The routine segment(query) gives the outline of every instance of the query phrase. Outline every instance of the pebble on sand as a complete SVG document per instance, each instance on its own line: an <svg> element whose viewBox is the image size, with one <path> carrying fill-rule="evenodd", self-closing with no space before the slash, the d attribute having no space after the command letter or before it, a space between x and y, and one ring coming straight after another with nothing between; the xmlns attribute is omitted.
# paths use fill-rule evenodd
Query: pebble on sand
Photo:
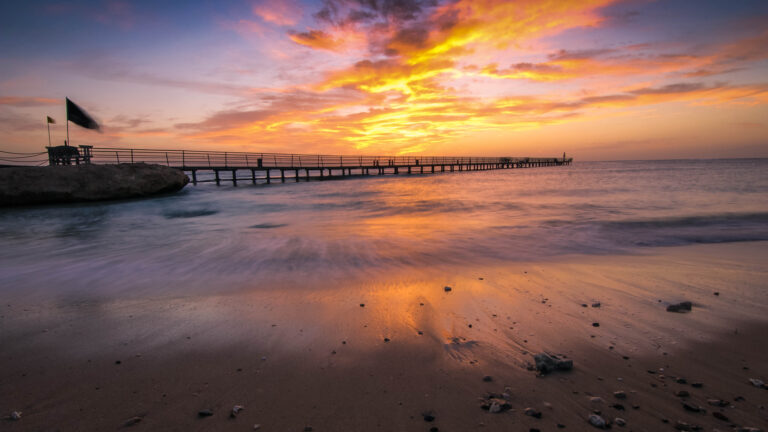
<svg viewBox="0 0 768 432"><path fill-rule="evenodd" d="M614 423L618 425L619 426L625 426L627 421L622 418L618 418L618 417L614 419Z"/></svg>
<svg viewBox="0 0 768 432"><path fill-rule="evenodd" d="M234 407L233 407L230 415L233 419L234 418L238 415L240 411L244 410L244 406L240 405L234 405Z"/></svg>
<svg viewBox="0 0 768 432"><path fill-rule="evenodd" d="M692 303L689 301L679 302L681 303L672 304L668 305L666 309L669 312L684 312L691 311L692 309Z"/></svg>
<svg viewBox="0 0 768 432"><path fill-rule="evenodd" d="M535 418L540 418L542 417L542 413L536 409L532 408L529 407L524 410L524 414Z"/></svg>
<svg viewBox="0 0 768 432"><path fill-rule="evenodd" d="M550 355L545 353L542 353L534 355L535 369L541 373L542 375L556 370L566 371L573 369L573 361L569 359L561 359L554 355Z"/></svg>
<svg viewBox="0 0 768 432"><path fill-rule="evenodd" d="M453 290L452 289L450 286L445 286L444 289L445 292L449 292Z"/></svg>
<svg viewBox="0 0 768 432"><path fill-rule="evenodd" d="M16 421L20 420L22 416L22 412L17 411L13 411L10 415L10 419Z"/></svg>
<svg viewBox="0 0 768 432"><path fill-rule="evenodd" d="M603 429L606 428L607 424L605 420L600 416L596 414L590 414L588 418L588 422L593 426L597 428Z"/></svg>
<svg viewBox="0 0 768 432"><path fill-rule="evenodd" d="M758 388L765 388L765 384L762 380L754 378L750 378L749 381L752 385Z"/></svg>
<svg viewBox="0 0 768 432"><path fill-rule="evenodd" d="M203 409L198 412L198 416L202 418L207 417L213 416L213 411L209 409Z"/></svg>
<svg viewBox="0 0 768 432"><path fill-rule="evenodd" d="M626 399L627 396L625 392L623 391L617 391L613 393L615 398L620 399Z"/></svg>
<svg viewBox="0 0 768 432"><path fill-rule="evenodd" d="M598 327L601 325L597 322L593 322L592 325L594 327Z"/></svg>
<svg viewBox="0 0 768 432"><path fill-rule="evenodd" d="M139 423L143 420L143 418L138 416L135 416L124 421L123 426L125 427L129 427Z"/></svg>

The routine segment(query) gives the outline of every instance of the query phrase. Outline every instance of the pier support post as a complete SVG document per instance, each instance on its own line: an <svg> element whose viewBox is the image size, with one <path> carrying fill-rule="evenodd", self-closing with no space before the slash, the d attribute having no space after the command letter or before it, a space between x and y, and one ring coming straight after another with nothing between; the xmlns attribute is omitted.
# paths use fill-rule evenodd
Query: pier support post
<svg viewBox="0 0 768 432"><path fill-rule="evenodd" d="M281 182L284 183L285 183L285 171L284 169L280 169L281 175Z"/></svg>
<svg viewBox="0 0 768 432"><path fill-rule="evenodd" d="M192 173L192 177L193 185L196 185L197 183L197 181L196 170L192 170L191 173Z"/></svg>
<svg viewBox="0 0 768 432"><path fill-rule="evenodd" d="M266 180L267 184L270 184L271 182L270 173L270 169L267 169L266 172Z"/></svg>
<svg viewBox="0 0 768 432"><path fill-rule="evenodd" d="M232 171L231 169L232 175L233 186L237 186L237 182L236 171L234 168Z"/></svg>
<svg viewBox="0 0 768 432"><path fill-rule="evenodd" d="M256 184L256 178L255 169L251 169L252 184Z"/></svg>
<svg viewBox="0 0 768 432"><path fill-rule="evenodd" d="M219 172L218 170L214 170L215 174L215 181L217 185L220 185L220 179Z"/></svg>
<svg viewBox="0 0 768 432"><path fill-rule="evenodd" d="M295 169L295 181L298 182L299 182L299 170L297 169Z"/></svg>

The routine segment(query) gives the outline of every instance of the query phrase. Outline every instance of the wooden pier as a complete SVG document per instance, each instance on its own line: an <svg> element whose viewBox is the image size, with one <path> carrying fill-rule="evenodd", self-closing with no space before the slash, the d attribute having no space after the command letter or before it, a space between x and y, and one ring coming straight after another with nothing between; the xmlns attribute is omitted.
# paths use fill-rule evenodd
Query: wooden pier
<svg viewBox="0 0 768 432"><path fill-rule="evenodd" d="M543 167L570 165L573 158L542 158L520 157L458 157L436 156L356 156L268 153L228 152L215 152L192 150L166 150L93 147L90 153L90 162L97 164L143 163L164 165L180 169L189 174L193 184L214 182L218 185L225 181L236 185L241 182L249 182L253 184L280 182L294 182L343 178L353 176L420 174Z"/></svg>

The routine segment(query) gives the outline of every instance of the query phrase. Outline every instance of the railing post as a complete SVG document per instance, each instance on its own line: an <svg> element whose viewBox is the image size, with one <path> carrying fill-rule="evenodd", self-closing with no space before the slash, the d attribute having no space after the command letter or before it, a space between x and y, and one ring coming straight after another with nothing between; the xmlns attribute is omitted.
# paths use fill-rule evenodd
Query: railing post
<svg viewBox="0 0 768 432"><path fill-rule="evenodd" d="M228 165L228 161L227 152L224 152L225 160L225 167L229 166Z"/></svg>
<svg viewBox="0 0 768 432"><path fill-rule="evenodd" d="M209 166L209 167L213 166L211 164L210 158L210 154L208 153L206 153L207 158Z"/></svg>
<svg viewBox="0 0 768 432"><path fill-rule="evenodd" d="M185 152L186 151L182 150L182 167L185 167L186 166L185 159Z"/></svg>
<svg viewBox="0 0 768 432"><path fill-rule="evenodd" d="M246 166L249 167L248 155L246 152L245 156L246 162Z"/></svg>
<svg viewBox="0 0 768 432"><path fill-rule="evenodd" d="M117 162L118 164L120 163L119 156L119 152L117 151L115 151L116 155Z"/></svg>
<svg viewBox="0 0 768 432"><path fill-rule="evenodd" d="M133 165L134 161L134 153L133 149L130 150L131 158L131 162ZM119 156L118 159L119 161Z"/></svg>
<svg viewBox="0 0 768 432"><path fill-rule="evenodd" d="M168 154L168 152L165 152L166 159L167 165L168 166L170 166Z"/></svg>

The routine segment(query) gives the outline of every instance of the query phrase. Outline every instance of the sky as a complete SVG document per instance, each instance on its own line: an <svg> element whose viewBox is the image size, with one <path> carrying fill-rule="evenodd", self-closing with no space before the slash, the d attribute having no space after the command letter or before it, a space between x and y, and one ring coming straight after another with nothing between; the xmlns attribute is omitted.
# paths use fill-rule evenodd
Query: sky
<svg viewBox="0 0 768 432"><path fill-rule="evenodd" d="M0 2L0 150L37 152L49 144L45 116L56 119L49 132L55 146L66 140L65 96L70 98L103 125L101 133L70 125L70 143L110 147L339 154L395 155L557 156L565 153L582 160L742 157L768 157L768 2L763 0L539 0L355 0L17 1Z"/></svg>

